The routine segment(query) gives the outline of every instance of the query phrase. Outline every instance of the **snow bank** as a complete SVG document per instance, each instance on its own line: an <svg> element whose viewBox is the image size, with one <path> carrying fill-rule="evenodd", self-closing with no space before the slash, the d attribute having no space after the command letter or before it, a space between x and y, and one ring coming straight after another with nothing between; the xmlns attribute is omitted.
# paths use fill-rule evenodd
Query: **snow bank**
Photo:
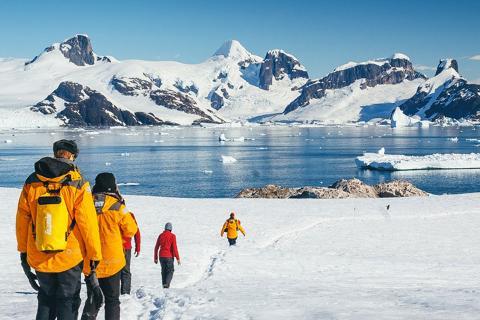
<svg viewBox="0 0 480 320"><path fill-rule="evenodd" d="M480 153L462 154L434 154L422 156L396 155L392 155L384 154L385 151L383 147L379 153L366 153L362 156L357 157L355 160L357 167L378 170L394 171L407 170L423 170L446 169L476 169L480 168Z"/></svg>
<svg viewBox="0 0 480 320"><path fill-rule="evenodd" d="M125 196L127 207L135 213L142 232L142 251L139 257L132 259L132 296L121 296L121 319L253 319L257 320L286 319L478 319L480 247L477 234L480 227L479 194L463 195L396 199L308 200L218 199L186 199L137 196ZM37 299L20 267L14 234L15 214L20 189L0 189L4 214L0 230L2 269L0 276L0 319L34 319ZM158 235L167 221L172 221L183 265L177 266L170 290L162 290L160 267L153 263L153 249ZM231 210L236 212L246 230L247 237L240 236L237 247L229 248L225 240L217 233ZM82 298L84 302L86 288L82 285ZM102 310L97 319L105 318Z"/></svg>

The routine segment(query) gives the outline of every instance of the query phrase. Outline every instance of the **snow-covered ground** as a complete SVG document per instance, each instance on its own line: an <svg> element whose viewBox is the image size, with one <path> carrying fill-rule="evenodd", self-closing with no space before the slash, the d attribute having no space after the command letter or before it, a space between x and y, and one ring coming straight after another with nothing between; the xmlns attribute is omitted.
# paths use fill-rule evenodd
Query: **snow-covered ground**
<svg viewBox="0 0 480 320"><path fill-rule="evenodd" d="M223 199L184 199L126 196L127 206L135 213L141 227L143 243L140 257L132 258L133 295L122 299L122 319L477 319L480 311L480 254L478 236L480 225L480 194L399 199L299 200ZM16 205L19 190L0 188L4 214L0 235L2 264L0 276L0 319L31 319L35 311L37 299L22 272L16 250L14 225ZM178 239L182 265L176 268L172 288L166 291L161 288L160 267L153 263L153 247L157 236L166 221L171 221ZM219 237L221 225L230 210L236 211L247 232L247 238L240 237L238 247L228 248L225 239Z"/></svg>
<svg viewBox="0 0 480 320"><path fill-rule="evenodd" d="M362 156L356 157L355 162L359 168L367 168L371 169L392 171L409 170L426 170L449 169L476 169L480 168L480 153L460 154L453 153L449 154L433 154L422 156L398 155L394 155L384 154L384 148L377 153L366 153ZM458 142L458 138L451 138L450 141L454 142Z"/></svg>

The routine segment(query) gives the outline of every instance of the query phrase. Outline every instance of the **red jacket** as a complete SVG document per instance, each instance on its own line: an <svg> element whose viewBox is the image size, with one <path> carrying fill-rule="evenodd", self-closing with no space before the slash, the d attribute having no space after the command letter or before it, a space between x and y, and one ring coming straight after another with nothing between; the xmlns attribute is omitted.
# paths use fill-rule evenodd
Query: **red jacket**
<svg viewBox="0 0 480 320"><path fill-rule="evenodd" d="M166 230L159 235L155 246L154 255L154 260L157 261L159 256L162 258L171 258L175 257L178 261L180 259L177 247L176 236L170 231Z"/></svg>
<svg viewBox="0 0 480 320"><path fill-rule="evenodd" d="M141 243L141 238L140 229L138 228L136 234L134 235L135 245L135 252L136 252L140 253ZM133 238L129 237L124 237L123 240L123 245L124 249L129 250L133 249L132 248L131 239ZM135 221L136 223L136 221L135 217L133 213L130 213ZM137 222L137 227L138 227L138 223Z"/></svg>

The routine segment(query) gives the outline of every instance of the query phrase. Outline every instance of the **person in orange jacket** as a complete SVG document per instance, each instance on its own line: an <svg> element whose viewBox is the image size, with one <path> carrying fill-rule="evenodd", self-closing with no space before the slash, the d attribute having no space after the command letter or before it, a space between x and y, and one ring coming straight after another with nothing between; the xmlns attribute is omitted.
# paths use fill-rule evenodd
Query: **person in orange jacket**
<svg viewBox="0 0 480 320"><path fill-rule="evenodd" d="M138 229L135 221L130 213L126 208L125 203L118 190L114 175L106 172L97 175L93 189L94 202L98 218L103 259L98 265L95 270L101 290L105 298L105 320L116 320L120 319L120 274L126 263L123 248L123 237L133 237ZM93 302L87 299L83 311L82 320L96 319L100 307ZM84 267L84 273L88 275L91 271L87 263Z"/></svg>
<svg viewBox="0 0 480 320"><path fill-rule="evenodd" d="M246 236L245 231L241 224L240 220L236 219L235 218L235 213L231 212L229 217L225 222L222 227L221 232L221 236L222 238L225 232L227 233L227 238L230 246L235 245L236 245L236 241L238 237L238 231L239 231L245 236Z"/></svg>
<svg viewBox="0 0 480 320"><path fill-rule="evenodd" d="M132 242L131 244L132 237L123 237L123 246L125 255L126 263L125 267L121 270L121 295L130 294L131 288L131 277L130 266L131 260ZM135 245L135 249L134 253L135 257L138 257L140 253L141 243L141 237L140 230L139 227L134 237ZM136 221L134 214L130 212L134 220ZM138 222L137 225L138 228Z"/></svg>
<svg viewBox="0 0 480 320"><path fill-rule="evenodd" d="M89 184L82 176L74 161L78 155L79 151L75 142L70 140L60 140L53 144L54 158L46 157L35 163L35 171L27 178L20 195L16 217L16 228L17 248L20 253L22 267L32 287L38 291L38 305L36 319L75 319L81 301L79 295L81 287L80 278L84 259L95 266L102 258L98 223ZM62 201L49 203L54 205L63 203L60 213L65 217L64 226L67 231L64 237L60 236L56 241L63 242L62 247L49 250L43 246L41 242L56 231L61 230L57 225L52 225L47 213L47 220L37 221L37 213L42 212L43 201L47 198ZM89 279L94 282L95 275L90 275ZM35 270L36 274L32 273L31 268ZM39 229L42 225L45 229ZM100 301L101 297L96 300Z"/></svg>

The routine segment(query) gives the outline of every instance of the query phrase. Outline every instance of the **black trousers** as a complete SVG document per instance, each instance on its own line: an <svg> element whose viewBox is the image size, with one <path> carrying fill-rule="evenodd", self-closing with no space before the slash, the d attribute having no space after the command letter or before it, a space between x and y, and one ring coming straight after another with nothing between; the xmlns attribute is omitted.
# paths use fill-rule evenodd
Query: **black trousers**
<svg viewBox="0 0 480 320"><path fill-rule="evenodd" d="M130 270L131 256L131 249L125 249L125 255L126 263L125 267L121 270L121 294L130 294L131 290L131 274Z"/></svg>
<svg viewBox="0 0 480 320"><path fill-rule="evenodd" d="M237 238L228 238L229 245L231 246L236 245L236 242Z"/></svg>
<svg viewBox="0 0 480 320"><path fill-rule="evenodd" d="M174 271L174 258L164 258L160 257L161 270L162 276L162 284L164 288L169 288L173 277Z"/></svg>
<svg viewBox="0 0 480 320"><path fill-rule="evenodd" d="M38 305L36 317L37 320L52 320L56 318L59 320L76 320L78 315L78 309L81 302L79 294L81 287L81 276L83 265L83 261L80 264L66 271L58 273L48 273L36 271L40 288L38 295Z"/></svg>
<svg viewBox="0 0 480 320"><path fill-rule="evenodd" d="M120 294L120 272L115 273L116 274L106 278L100 278L98 279L100 287L104 296L105 302L105 320L120 320L120 302L119 298ZM94 310L95 306L87 301L85 304L83 312L82 319L86 319L91 320L96 319L99 310ZM88 310L88 313L94 315L91 317L86 317L86 313Z"/></svg>

